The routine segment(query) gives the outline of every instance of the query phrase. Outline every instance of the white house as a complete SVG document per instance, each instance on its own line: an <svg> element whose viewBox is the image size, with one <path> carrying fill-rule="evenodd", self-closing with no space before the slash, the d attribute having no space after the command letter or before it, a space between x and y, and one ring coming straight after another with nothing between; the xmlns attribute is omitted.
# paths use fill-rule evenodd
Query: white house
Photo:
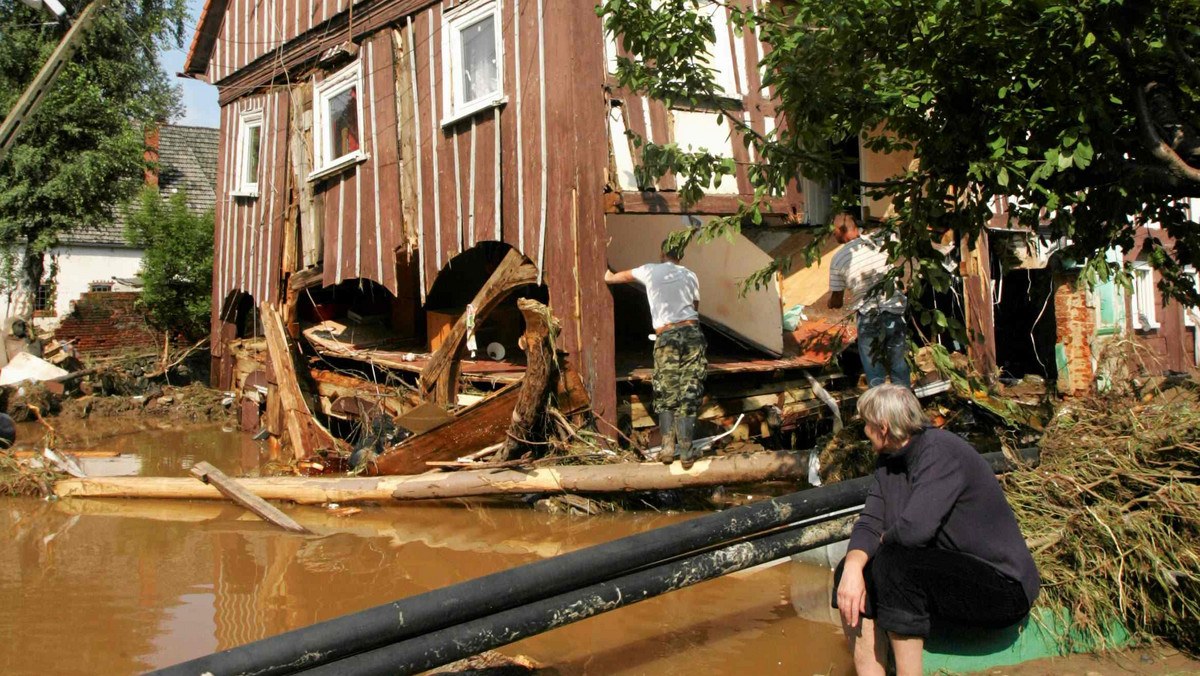
<svg viewBox="0 0 1200 676"><path fill-rule="evenodd" d="M59 245L46 254L44 262L45 277L34 299L35 324L46 329L55 327L84 292L140 291L139 275L143 251L128 244L125 239L123 218L119 212L113 221L99 228L80 228L62 236ZM157 182L164 198L186 187L189 207L197 212L213 208L216 202L215 191L219 130L214 128L171 125L164 125L147 137L147 152L150 159L157 153L159 168L157 174L147 174L147 183ZM11 313L8 296L0 296L0 318L7 319Z"/></svg>

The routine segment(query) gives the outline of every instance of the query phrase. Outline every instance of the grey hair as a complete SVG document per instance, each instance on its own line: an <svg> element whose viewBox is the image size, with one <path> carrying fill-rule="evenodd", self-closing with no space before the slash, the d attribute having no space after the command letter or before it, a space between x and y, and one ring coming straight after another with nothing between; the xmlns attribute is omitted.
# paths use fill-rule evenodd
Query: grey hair
<svg viewBox="0 0 1200 676"><path fill-rule="evenodd" d="M870 389L859 398L857 404L857 412L867 422L880 427L887 426L888 436L897 441L907 439L929 424L917 398L909 388L894 384L883 384Z"/></svg>

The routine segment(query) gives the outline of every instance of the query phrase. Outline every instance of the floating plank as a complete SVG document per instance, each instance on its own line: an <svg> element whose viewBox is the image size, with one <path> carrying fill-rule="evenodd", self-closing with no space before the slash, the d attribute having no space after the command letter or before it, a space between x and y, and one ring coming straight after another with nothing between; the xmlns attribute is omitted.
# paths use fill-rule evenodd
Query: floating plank
<svg viewBox="0 0 1200 676"><path fill-rule="evenodd" d="M282 512L236 482L210 464L202 461L193 466L190 471L192 475L206 484L212 485L222 494L261 518L288 531L298 533L309 533L309 531Z"/></svg>

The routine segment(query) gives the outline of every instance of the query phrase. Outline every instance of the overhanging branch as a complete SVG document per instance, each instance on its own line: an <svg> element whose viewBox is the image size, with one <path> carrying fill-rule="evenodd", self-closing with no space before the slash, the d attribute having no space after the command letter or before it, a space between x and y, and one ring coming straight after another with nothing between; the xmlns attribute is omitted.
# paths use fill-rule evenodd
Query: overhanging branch
<svg viewBox="0 0 1200 676"><path fill-rule="evenodd" d="M1146 92L1156 86L1154 82L1145 86L1135 88L1137 111L1142 133L1143 142L1147 149L1153 156L1164 164L1170 172L1185 180L1200 184L1200 170L1190 165L1168 144L1162 139L1152 119L1146 97Z"/></svg>

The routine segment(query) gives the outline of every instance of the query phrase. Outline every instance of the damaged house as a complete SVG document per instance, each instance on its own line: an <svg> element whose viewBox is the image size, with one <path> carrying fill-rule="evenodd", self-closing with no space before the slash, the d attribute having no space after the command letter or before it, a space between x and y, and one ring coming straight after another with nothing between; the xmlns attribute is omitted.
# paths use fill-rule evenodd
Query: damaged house
<svg viewBox="0 0 1200 676"><path fill-rule="evenodd" d="M394 417L429 401L476 418L480 440L508 422L513 404L499 405L526 371L520 298L546 303L561 328L554 345L564 355L558 405L589 411L606 435L652 427L650 316L640 289L606 287L603 272L657 260L659 243L669 232L733 210L752 191L743 166L685 212L669 174L653 186L638 185L628 129L654 141L714 150L743 163L750 157L714 109L672 108L623 90L614 78L616 48L589 3L548 3L543 0L347 0L207 0L185 67L185 75L217 85L221 110L212 325L213 385L242 393L244 426L290 436L298 451L329 446L380 411ZM768 226L757 233L690 247L685 262L701 278L702 318L710 339L709 400L701 418L725 424L747 413L756 436L819 412L806 371L821 368L853 338L853 322L824 309L828 272L824 266L801 270L771 287L739 297L739 282L778 254L801 249L808 234ZM775 126L773 103L760 92L758 58L764 47L753 34L735 36L723 5L714 5L718 39L712 60L722 87L756 131L767 132ZM828 215L828 187L797 180L775 201L776 225L822 222ZM903 165L906 159L862 154L861 172L868 177ZM785 332L783 310L800 306L807 318Z"/></svg>

